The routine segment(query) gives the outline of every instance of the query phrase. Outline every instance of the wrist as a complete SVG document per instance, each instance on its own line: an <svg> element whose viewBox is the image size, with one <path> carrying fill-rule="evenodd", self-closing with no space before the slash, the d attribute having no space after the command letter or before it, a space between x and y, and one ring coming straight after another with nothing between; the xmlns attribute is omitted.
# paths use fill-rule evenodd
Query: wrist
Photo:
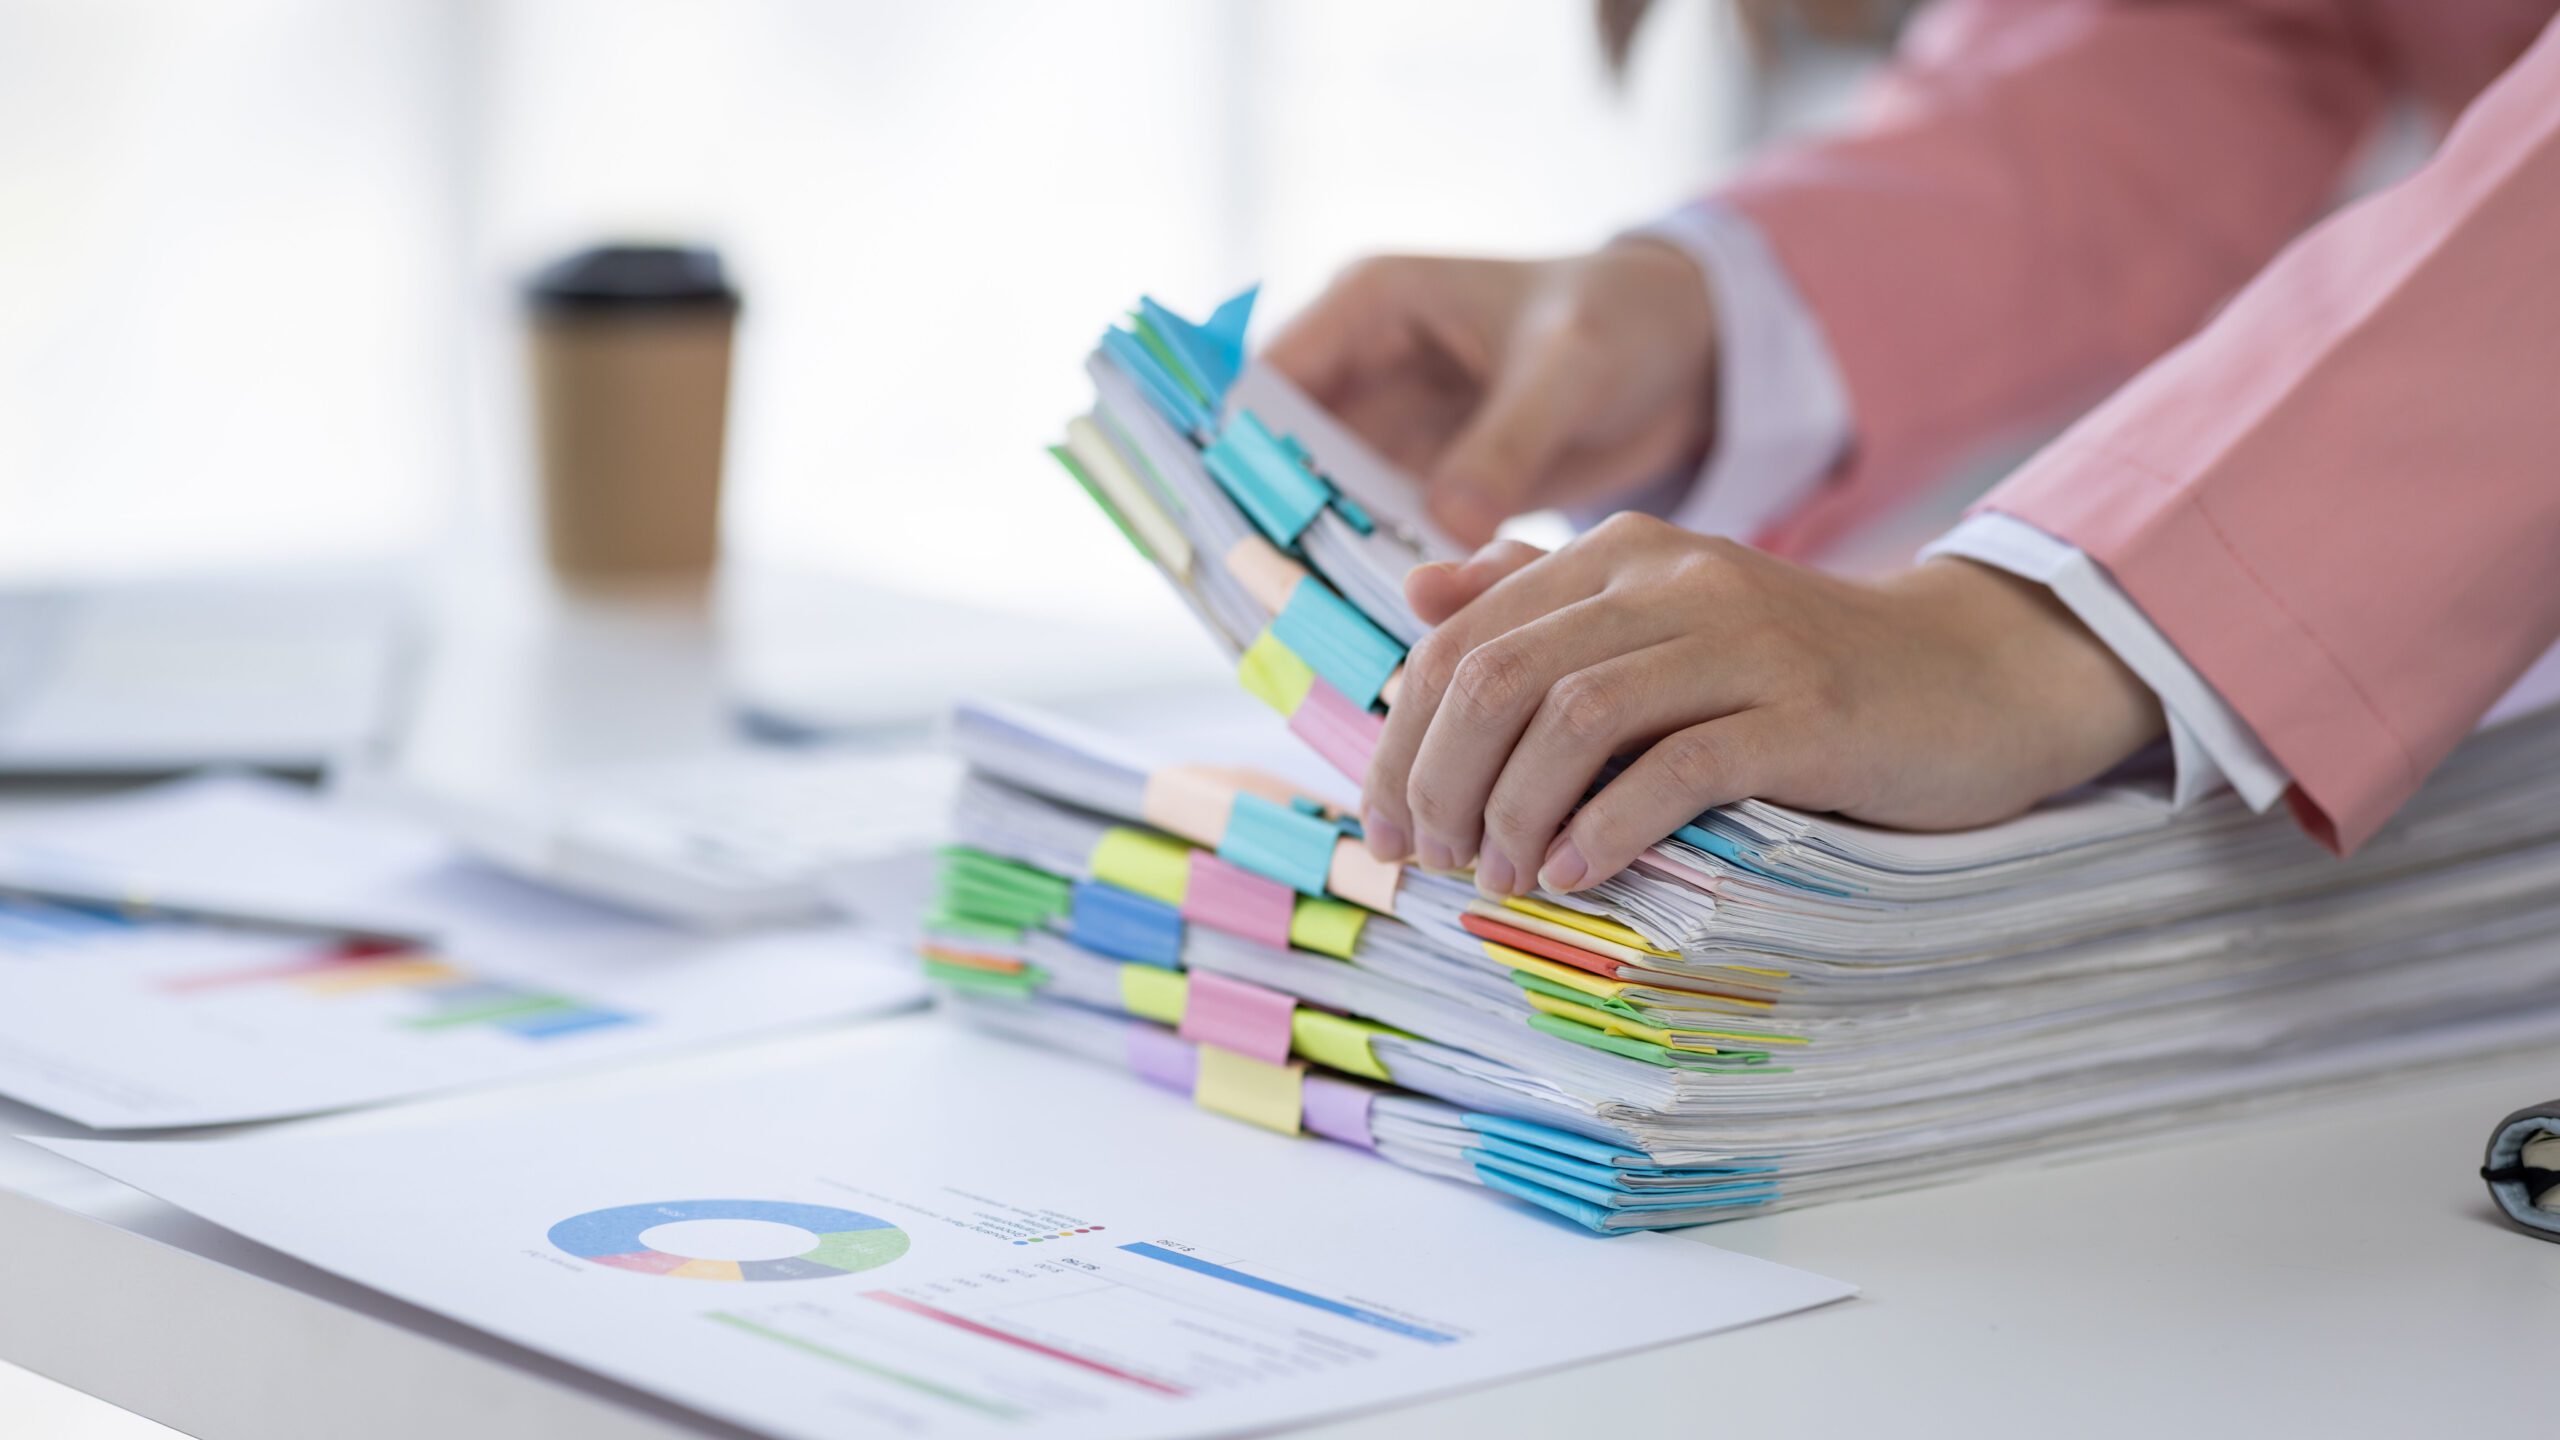
<svg viewBox="0 0 2560 1440"><path fill-rule="evenodd" d="M2043 794L2093 779L2163 736L2167 723L2157 695L2044 585L1959 557L1942 556L1925 562L1904 576L1897 585L1928 607L1960 654L1994 731L2003 736Z"/></svg>

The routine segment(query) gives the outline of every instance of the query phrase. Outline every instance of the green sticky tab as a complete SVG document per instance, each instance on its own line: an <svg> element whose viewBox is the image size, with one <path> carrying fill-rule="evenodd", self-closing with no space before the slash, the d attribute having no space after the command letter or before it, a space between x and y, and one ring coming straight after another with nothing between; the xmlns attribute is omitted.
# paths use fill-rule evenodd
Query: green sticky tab
<svg viewBox="0 0 2560 1440"><path fill-rule="evenodd" d="M943 876L964 877L972 883L1009 890L1040 901L1059 913L1069 905L1072 883L1046 871L968 847L955 845L942 847Z"/></svg>
<svg viewBox="0 0 2560 1440"><path fill-rule="evenodd" d="M1643 1024L1653 1024L1650 1019L1621 1000L1602 997L1568 987L1527 971L1513 970L1510 977L1522 988L1588 1009L1606 1011Z"/></svg>
<svg viewBox="0 0 2560 1440"><path fill-rule="evenodd" d="M1290 942L1295 947L1345 959L1351 958L1369 912L1360 907L1329 898L1300 896L1296 899L1289 929Z"/></svg>
<svg viewBox="0 0 2560 1440"><path fill-rule="evenodd" d="M957 989L1018 999L1028 998L1047 983L1049 975L1035 967L1026 967L1020 971L1003 972L939 961L928 957L922 962L924 973L929 980Z"/></svg>
<svg viewBox="0 0 2560 1440"><path fill-rule="evenodd" d="M1187 978L1183 973L1141 963L1128 963L1120 965L1118 979L1122 1006L1130 1013L1164 1024L1177 1026L1181 1023L1187 1001Z"/></svg>
<svg viewBox="0 0 2560 1440"><path fill-rule="evenodd" d="M927 934L977 940L1008 946L1018 944L1023 937L1024 928L938 908L923 916L920 926Z"/></svg>
<svg viewBox="0 0 2560 1440"><path fill-rule="evenodd" d="M1672 1053L1667 1047L1610 1033L1601 1029L1539 1011L1526 1018L1530 1026L1545 1033L1580 1044L1667 1068L1676 1068Z"/></svg>
<svg viewBox="0 0 2560 1440"><path fill-rule="evenodd" d="M1126 827L1114 827L1106 831L1088 860L1094 879L1178 907L1186 894L1191 847L1180 841L1154 833Z"/></svg>
<svg viewBox="0 0 2560 1440"><path fill-rule="evenodd" d="M1292 1015L1292 1043L1294 1051L1305 1058L1343 1072L1377 1080L1392 1081L1392 1074L1376 1059L1370 1044L1374 1036L1404 1033L1376 1023L1301 1006Z"/></svg>
<svg viewBox="0 0 2560 1440"><path fill-rule="evenodd" d="M1237 675L1246 690L1282 716L1292 716L1309 693L1315 680L1315 671L1266 628L1240 658Z"/></svg>
<svg viewBox="0 0 2560 1440"><path fill-rule="evenodd" d="M1154 563L1157 558L1120 510L1109 500L1100 486L1066 447L1054 445L1046 447L1048 452L1076 481L1092 501L1109 519L1122 536L1143 559Z"/></svg>

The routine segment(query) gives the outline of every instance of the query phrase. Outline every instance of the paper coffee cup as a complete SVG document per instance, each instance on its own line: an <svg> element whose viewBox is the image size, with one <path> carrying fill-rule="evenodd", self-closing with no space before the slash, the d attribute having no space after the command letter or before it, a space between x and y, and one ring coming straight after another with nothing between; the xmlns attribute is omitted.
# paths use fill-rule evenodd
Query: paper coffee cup
<svg viewBox="0 0 2560 1440"><path fill-rule="evenodd" d="M604 246L569 256L537 273L526 289L545 544L554 571L570 579L682 578L708 575L718 555L721 481L732 348L740 299L712 250L661 246Z"/></svg>

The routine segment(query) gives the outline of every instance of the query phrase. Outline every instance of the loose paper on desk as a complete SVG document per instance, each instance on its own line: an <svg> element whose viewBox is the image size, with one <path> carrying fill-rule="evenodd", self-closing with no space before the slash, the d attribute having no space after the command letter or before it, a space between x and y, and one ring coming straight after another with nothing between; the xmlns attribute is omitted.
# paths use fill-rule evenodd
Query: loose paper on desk
<svg viewBox="0 0 2560 1440"><path fill-rule="evenodd" d="M45 906L0 906L0 1093L99 1129L221 1124L321 1111L657 1054L914 1003L920 992L889 931L832 926L705 938L550 892L460 860L432 831L329 808L293 786L236 778L185 782L102 803L38 829L0 834L0 869L89 882L144 883L162 895L268 914L326 915L437 941L423 953L385 952L293 935L132 921Z"/></svg>
<svg viewBox="0 0 2560 1440"><path fill-rule="evenodd" d="M1261 1429L1500 1380L1806 1309L1852 1293L1835 1281L1662 1234L1607 1239L1317 1140L1291 1140L1239 1125L1067 1058L920 1018L877 1026L812 1052L724 1057L719 1074L637 1080L596 1097L503 1109L475 1101L333 1119L238 1141L38 1142L253 1239L358 1282L720 1417L783 1436L1171 1437Z"/></svg>

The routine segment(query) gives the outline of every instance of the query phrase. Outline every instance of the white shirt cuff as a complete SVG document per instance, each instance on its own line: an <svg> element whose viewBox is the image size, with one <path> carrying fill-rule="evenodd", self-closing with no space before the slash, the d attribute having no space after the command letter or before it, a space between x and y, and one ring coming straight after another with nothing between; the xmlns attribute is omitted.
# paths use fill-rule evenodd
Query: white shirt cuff
<svg viewBox="0 0 2560 1440"><path fill-rule="evenodd" d="M1851 420L1847 392L1818 320L1760 233L1738 210L1704 199L1626 234L1670 245L1693 259L1705 277L1716 308L1719 380L1715 438L1709 458L1695 477L1676 477L1637 504L1694 532L1750 540L1800 507L1829 474L1850 441Z"/></svg>
<svg viewBox="0 0 2560 1440"><path fill-rule="evenodd" d="M2015 517L1997 512L1978 512L1920 552L1921 560L1945 554L1970 559L2043 585L2157 695L2164 709L2175 767L2172 806L2181 809L2229 784L2254 811L2265 812L2283 795L2291 780L2239 715L2181 655L2102 568L2082 551Z"/></svg>

